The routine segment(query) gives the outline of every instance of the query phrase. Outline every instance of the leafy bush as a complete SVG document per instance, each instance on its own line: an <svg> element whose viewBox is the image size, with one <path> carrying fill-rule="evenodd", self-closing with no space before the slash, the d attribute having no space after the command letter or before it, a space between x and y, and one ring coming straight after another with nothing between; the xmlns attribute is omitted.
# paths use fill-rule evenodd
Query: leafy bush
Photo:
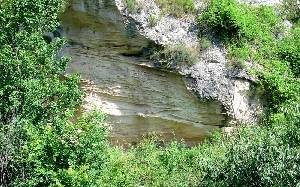
<svg viewBox="0 0 300 187"><path fill-rule="evenodd" d="M293 29L281 39L276 37L281 28L281 21L271 7L264 6L260 7L254 7L239 3L235 0L226 1L222 0L212 0L207 9L198 19L200 26L205 26L212 30L216 30L227 47L229 51L229 56L231 60L238 60L242 62L246 60L259 64L264 69L256 70L255 75L260 78L261 84L265 90L266 97L268 101L268 109L263 122L262 126L240 129L235 136L224 141L225 145L225 157L221 159L221 164L216 164L207 170L203 181L206 186L295 186L300 185L298 168L299 166L299 126L300 108L299 103L300 99L300 83L298 78L299 74L299 32L297 27Z"/></svg>
<svg viewBox="0 0 300 187"><path fill-rule="evenodd" d="M187 14L191 14L195 12L195 9L194 0L155 0L155 2L159 5L162 10L163 13L168 13L176 17L181 17ZM137 13L142 7L142 2L140 2L136 0L126 0L127 8L130 13Z"/></svg>
<svg viewBox="0 0 300 187"><path fill-rule="evenodd" d="M69 169L77 170L85 168L85 164L90 161L88 149L92 144L88 142L94 140L89 132L83 132L81 140L81 134L76 133L76 128L68 122L68 113L81 103L81 92L79 88L79 77L74 75L68 76L63 75L66 67L67 59L58 57L58 52L65 42L60 38L48 44L43 38L43 34L49 31L53 31L58 25L58 15L64 7L64 0L39 0L35 1L25 0L10 0L8 1L1 1L0 8L0 81L0 151L1 166L0 179L1 186L46 186L53 185L62 179L61 175ZM74 143L72 137L79 138L79 145ZM76 158L81 160L72 160Z"/></svg>
<svg viewBox="0 0 300 187"><path fill-rule="evenodd" d="M209 48L213 46L212 41L211 43L211 39L210 41L209 39L205 37L201 37L200 39L199 37L200 49L200 50L204 50Z"/></svg>
<svg viewBox="0 0 300 187"><path fill-rule="evenodd" d="M62 46L64 42L59 39L49 44L46 43L43 38L43 33L50 30L54 30L58 23L56 17L64 6L63 0L55 0L50 3L45 0L40 0L35 2L15 0L12 1L4 1L0 6L1 11L0 16L3 21L0 22L1 31L0 44L0 95L1 99L0 106L0 123L9 124L17 120L21 120L25 119L36 123L48 121L52 121L54 116L63 114L66 109L76 107L80 102L81 93L78 84L78 76L62 77L66 67L67 58L58 58L57 53Z"/></svg>
<svg viewBox="0 0 300 187"><path fill-rule="evenodd" d="M83 115L76 123L72 123L66 119L59 119L54 123L49 123L46 125L38 126L28 123L29 124L24 123L20 126L15 128L21 128L24 133L23 135L26 140L20 148L14 158L10 163L10 167L14 167L14 173L12 173L14 186L89 186L93 183L96 177L100 174L102 166L105 161L105 156L103 153L107 146L106 129L103 122L105 118L103 114L96 112Z"/></svg>
<svg viewBox="0 0 300 187"><path fill-rule="evenodd" d="M283 40L279 42L278 47L277 54L281 60L287 63L293 72L296 77L299 77L300 75L300 32L300 28L296 28L292 30L288 36L286 36Z"/></svg>
<svg viewBox="0 0 300 187"><path fill-rule="evenodd" d="M272 28L276 25L278 21L277 17L271 7L264 6L260 7L252 7L245 4L238 3L236 0L212 0L207 8L198 18L201 28L205 29L209 29L214 32L218 35L224 40L228 40L235 39L239 40L244 39L253 40L258 38L261 39L269 39Z"/></svg>
<svg viewBox="0 0 300 187"><path fill-rule="evenodd" d="M220 160L221 164L215 165L208 169L204 182L209 186L296 186L300 184L298 179L299 175L299 155L298 148L292 148L282 143L282 137L281 133L286 130L279 128L287 124L282 124L279 126L270 128L264 127L257 127L249 129L243 129L239 130L239 136L234 138L227 139L225 144L226 148L225 157Z"/></svg>
<svg viewBox="0 0 300 187"><path fill-rule="evenodd" d="M168 13L176 17L182 17L182 16L187 14L191 14L195 12L195 9L194 0L155 0L155 1L161 8L164 13Z"/></svg>
<svg viewBox="0 0 300 187"><path fill-rule="evenodd" d="M109 152L110 157L107 166L103 171L101 176L98 181L98 186L179 186L183 187L194 186L198 186L201 178L204 176L203 167L206 163L207 153L214 155L208 159L216 158L220 156L219 149L214 152L206 151L208 150L205 146L189 148L178 142L173 142L170 144L163 144L156 137L144 140L135 147L132 147L125 152L117 148Z"/></svg>

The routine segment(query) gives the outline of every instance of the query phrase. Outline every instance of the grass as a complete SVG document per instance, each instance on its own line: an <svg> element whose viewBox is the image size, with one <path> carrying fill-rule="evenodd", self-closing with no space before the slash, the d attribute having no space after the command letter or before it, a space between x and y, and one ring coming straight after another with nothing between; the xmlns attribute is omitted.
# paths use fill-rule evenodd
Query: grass
<svg viewBox="0 0 300 187"><path fill-rule="evenodd" d="M155 2L161 9L164 14L169 14L179 18L179 17L183 17L184 15L191 14L195 13L195 9L194 0L155 0ZM139 12L142 8L142 6L140 2L136 0L126 0L127 8L130 13L135 13Z"/></svg>
<svg viewBox="0 0 300 187"><path fill-rule="evenodd" d="M149 26L152 27L156 26L160 19L160 15L151 14L149 17L148 22L149 20Z"/></svg>
<svg viewBox="0 0 300 187"><path fill-rule="evenodd" d="M162 49L163 50L158 50L153 53L150 58L160 63L160 67L161 66L168 69L172 69L179 66L190 66L196 63L198 58L198 52L194 49L186 47L182 45L177 45L173 46L167 46Z"/></svg>
<svg viewBox="0 0 300 187"><path fill-rule="evenodd" d="M155 2L159 5L163 12L164 13L168 13L176 17L181 17L187 14L191 14L195 13L195 7L194 0L155 0Z"/></svg>
<svg viewBox="0 0 300 187"><path fill-rule="evenodd" d="M133 13L133 14L138 12L140 11L142 7L141 3L136 0L126 0L127 8L129 13Z"/></svg>

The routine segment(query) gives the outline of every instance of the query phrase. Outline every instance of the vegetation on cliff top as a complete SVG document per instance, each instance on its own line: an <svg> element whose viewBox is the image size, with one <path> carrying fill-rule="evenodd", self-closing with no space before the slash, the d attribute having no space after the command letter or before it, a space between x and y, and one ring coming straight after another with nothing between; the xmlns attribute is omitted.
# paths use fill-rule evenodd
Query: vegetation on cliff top
<svg viewBox="0 0 300 187"><path fill-rule="evenodd" d="M198 58L198 51L195 49L188 48L182 45L175 45L173 46L167 46L162 49L158 49L154 51L150 58L151 59L159 63L158 65L164 68L169 69L173 69L177 67L184 66L190 66L196 63Z"/></svg>
<svg viewBox="0 0 300 187"><path fill-rule="evenodd" d="M170 14L176 17L181 17L187 14L193 14L195 11L195 7L194 0L155 0L155 2L161 9L163 14ZM132 13L136 13L141 10L144 2L143 1L135 0L126 0L127 7L128 11Z"/></svg>
<svg viewBox="0 0 300 187"><path fill-rule="evenodd" d="M163 12L164 13L168 13L176 17L180 17L187 14L193 14L195 11L195 7L194 0L155 0L155 2L159 5Z"/></svg>
<svg viewBox="0 0 300 187"><path fill-rule="evenodd" d="M64 42L58 39L48 44L43 40L43 33L53 30L58 25L57 16L64 6L64 0L39 0L35 1L25 0L5 0L0 3L0 149L0 186L300 186L300 119L299 46L300 30L298 26L299 17L291 15L291 19L295 24L291 30L282 32L281 20L271 7L253 7L239 3L235 0L212 0L199 19L200 26L216 31L229 50L232 60L250 60L264 68L254 70L255 75L259 77L268 99L269 108L260 126L240 128L230 137L217 133L209 141L192 148L176 142L166 145L160 144L157 139L146 139L138 145L125 151L117 147L111 147L107 140L103 114L96 112L85 114L74 123L70 121L73 111L81 102L81 93L78 86L79 76L66 77L62 75L65 70L67 61L56 54Z"/></svg>

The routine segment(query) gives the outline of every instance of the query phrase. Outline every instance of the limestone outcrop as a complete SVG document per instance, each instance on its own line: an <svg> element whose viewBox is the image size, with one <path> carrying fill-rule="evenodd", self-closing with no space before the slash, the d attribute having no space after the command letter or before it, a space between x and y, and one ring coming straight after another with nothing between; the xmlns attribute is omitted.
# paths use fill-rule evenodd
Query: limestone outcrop
<svg viewBox="0 0 300 187"><path fill-rule="evenodd" d="M216 100L221 102L230 120L228 125L238 122L247 123L255 123L259 120L259 116L263 110L262 101L262 97L256 92L254 84L254 79L249 75L245 69L237 68L232 68L226 57L226 49L221 45L217 39L213 41L210 47L203 49L201 41L198 37L199 30L196 23L195 16L191 15L187 15L182 18L176 18L169 14L162 15L160 10L153 0L146 1L142 0L137 1L141 6L140 10L135 14L130 13L122 0L116 0L116 4L126 20L128 18L136 20L137 24L136 27L139 32L147 38L163 46L172 45L183 45L186 47L195 49L199 54L199 58L196 64L190 67L187 66L176 69L186 77L186 86L191 90L202 100ZM197 0L195 2L198 14L207 6L201 1ZM275 4L281 1L260 1L247 1L247 3L258 4ZM151 17L154 15L160 15L159 19L155 25L151 25Z"/></svg>
<svg viewBox="0 0 300 187"><path fill-rule="evenodd" d="M214 101L199 101L197 97L187 89L184 75L155 68L151 60L138 56L152 47L154 42L141 34L136 28L134 20L123 16L114 4L97 1L92 6L92 1L86 1L74 0L61 17L64 36L68 39L69 43L64 50L64 54L71 56L72 60L68 68L68 72L79 73L82 79L81 87L85 93L83 109L90 110L96 107L100 109L108 115L107 121L111 126L110 138L112 143L117 144L132 143L137 141L145 135L154 132L162 134L164 140L176 138L185 140L188 145L192 145L198 143L205 137L210 135L213 130L218 128L226 121L221 103Z"/></svg>
<svg viewBox="0 0 300 187"><path fill-rule="evenodd" d="M155 4L154 0L137 0L139 4L139 10L132 14L128 9L124 0L72 0L68 10L62 17L64 24L64 31L68 38L76 44L84 46L86 49L95 48L114 54L129 56L134 56L141 55L154 46L180 45L197 50L199 57L196 64L189 66L182 66L177 68L176 71L184 76L186 87L190 90L201 100L217 101L222 105L231 122L256 123L263 109L261 96L255 89L255 80L249 75L245 69L230 67L230 63L226 57L226 50L217 40L212 42L210 47L203 49L201 41L198 37L198 30L194 15L187 15L182 18L176 18L171 15L165 14L161 14L160 8ZM202 1L196 0L196 6L199 13L206 6ZM149 60L139 60L139 65L146 65L152 68L154 63ZM281 2L277 1L247 1L247 2L259 4L263 3L272 4ZM158 17L154 25L153 22L153 18Z"/></svg>

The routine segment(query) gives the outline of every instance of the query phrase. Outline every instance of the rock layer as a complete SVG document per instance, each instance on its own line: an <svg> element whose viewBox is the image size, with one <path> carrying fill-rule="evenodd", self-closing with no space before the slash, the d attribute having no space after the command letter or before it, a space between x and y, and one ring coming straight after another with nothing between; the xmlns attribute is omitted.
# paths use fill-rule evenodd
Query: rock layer
<svg viewBox="0 0 300 187"><path fill-rule="evenodd" d="M137 141L144 135L154 131L164 135L164 139L168 139L173 138L173 132L177 139L183 138L188 144L194 144L210 134L212 130L218 128L218 126L224 122L224 118L221 105L216 102L200 102L192 93L187 90L181 75L162 71L136 64L135 61L140 59L110 54L106 54L102 51L84 48L78 45L74 45L67 48L67 54L73 57L69 69L70 72L77 72L81 74L82 78L90 81L83 81L82 86L86 94L84 109L89 110L99 108L109 115L109 121L112 125L112 132L111 137L113 142L125 143Z"/></svg>
<svg viewBox="0 0 300 187"><path fill-rule="evenodd" d="M124 19L113 0L72 0L66 12L60 17L63 23L64 31L67 35L68 39L78 44L84 44L85 47L96 48L109 51L120 54L137 54L142 52L144 48L149 46L151 42L139 33L136 29L136 25L132 19Z"/></svg>
<svg viewBox="0 0 300 187"><path fill-rule="evenodd" d="M163 135L164 139L169 139L175 137L179 139L183 138L190 145L197 143L210 134L212 130L217 128L224 123L223 107L217 101L203 102L199 101L196 96L188 90L185 84L185 79L182 75L161 70L151 67L152 62L141 57L131 56L129 55L142 53L145 49L151 47L153 41L145 37L139 33L136 27L131 28L136 34L130 36L131 31L128 26L130 18L122 17L120 13L113 4L106 1L95 1L93 6L92 1L74 0L71 5L61 17L63 25L64 35L70 40L70 44L66 48L65 53L72 57L72 61L69 68L68 72L79 72L84 79L89 81L83 81L82 87L86 93L84 109L90 110L97 106L110 116L108 121L112 124L112 129L111 138L113 143L122 143L138 141L145 134L155 131Z"/></svg>
<svg viewBox="0 0 300 187"><path fill-rule="evenodd" d="M260 95L252 89L253 80L244 69L229 68L229 63L226 57L226 50L219 45L218 42L213 42L211 47L201 51L201 41L197 38L198 29L193 16L189 15L179 18L175 18L170 15L162 15L155 25L150 25L150 16L156 15L160 14L160 10L153 0L138 0L142 5L139 11L134 14L129 13L126 5L123 0L72 0L70 6L67 11L63 14L62 18L65 35L72 41L72 45L80 46L81 52L89 56L89 49L100 51L104 56L108 54L118 57L121 55L138 55L155 45L182 45L199 51L199 58L196 64L191 67L183 67L178 70L183 76L186 87L194 93L200 100L220 103L222 107L217 107L219 114L224 107L227 116L236 122L249 123L256 123L262 110ZM144 60L141 58L134 63L151 66L153 62ZM205 5L197 0L198 12ZM92 56L90 60L97 58Z"/></svg>
<svg viewBox="0 0 300 187"><path fill-rule="evenodd" d="M200 100L216 100L222 103L225 109L227 114L231 119L229 126L233 123L258 123L259 116L263 109L261 96L256 92L253 86L254 79L250 76L245 69L232 68L226 57L226 50L220 44L218 40L212 41L212 45L208 49L203 49L201 41L198 38L199 27L198 29L193 15L186 15L181 18L176 18L168 14L162 15L154 26L150 24L151 15L161 15L160 9L153 0L146 1L142 0L137 1L142 4L141 8L138 12L133 14L128 11L125 3L121 0L116 0L116 5L125 18L133 19L137 22L136 27L139 33L158 44L165 46L168 45L182 45L188 48L192 48L200 53L200 57L197 63L191 67L186 67L177 68L186 78L187 87L191 90L198 96ZM273 4L280 3L280 1L260 0L252 1L242 1L253 4ZM196 0L196 6L200 14L206 5L202 1Z"/></svg>

